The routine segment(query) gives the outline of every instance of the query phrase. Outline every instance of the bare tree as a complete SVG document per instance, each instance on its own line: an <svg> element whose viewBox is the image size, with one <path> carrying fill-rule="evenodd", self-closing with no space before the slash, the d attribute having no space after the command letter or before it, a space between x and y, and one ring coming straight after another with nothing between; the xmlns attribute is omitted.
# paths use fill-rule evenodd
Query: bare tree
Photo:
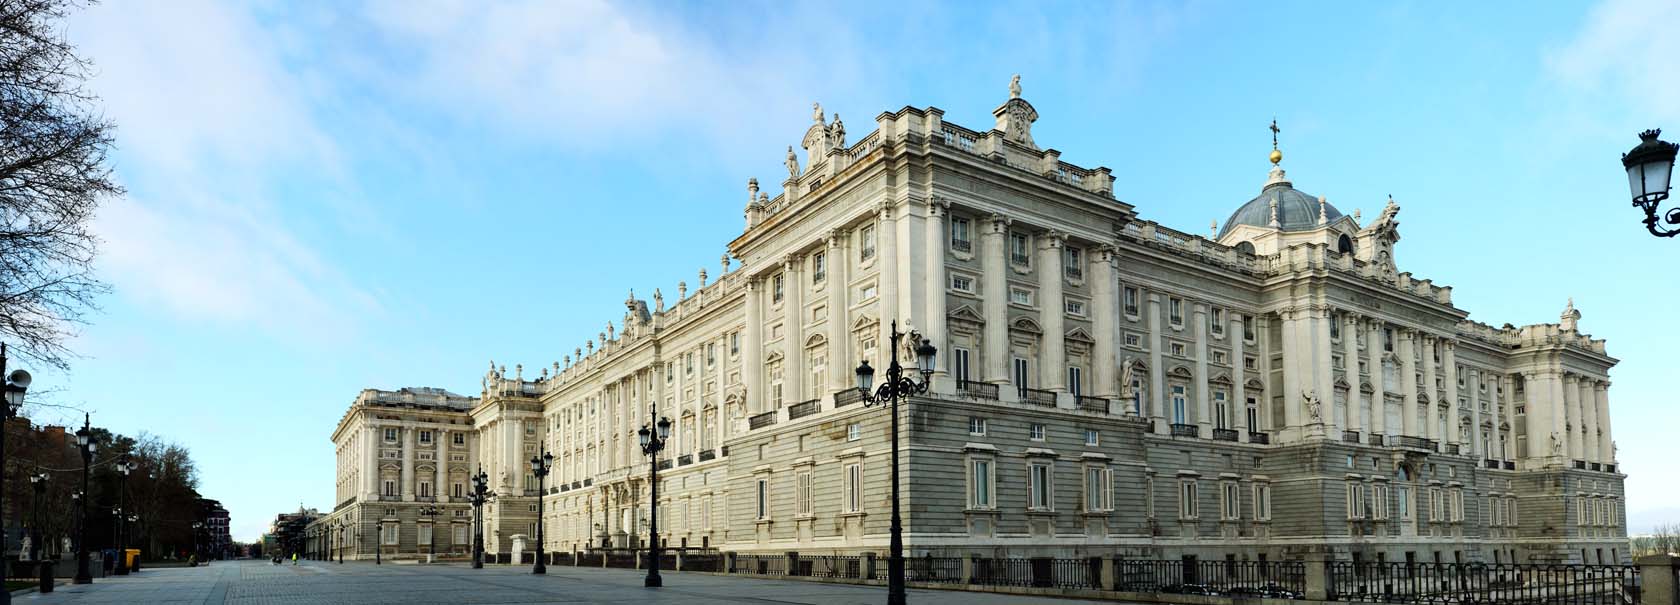
<svg viewBox="0 0 1680 605"><path fill-rule="evenodd" d="M58 25L78 0L0 0L0 337L14 342L20 355L48 365L67 367L67 338L108 289L91 271L99 241L89 228L101 201L124 192L111 177L107 156L113 145L113 125L95 109L96 97L83 89L92 64L77 55Z"/></svg>

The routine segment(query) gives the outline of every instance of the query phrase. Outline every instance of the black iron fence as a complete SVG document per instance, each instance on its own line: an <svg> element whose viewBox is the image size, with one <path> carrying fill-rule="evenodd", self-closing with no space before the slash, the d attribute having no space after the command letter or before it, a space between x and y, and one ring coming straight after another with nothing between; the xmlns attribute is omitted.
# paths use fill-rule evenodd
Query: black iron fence
<svg viewBox="0 0 1680 605"><path fill-rule="evenodd" d="M925 556L923 557L905 557L905 580L910 581L936 583L959 583L963 580L962 557L939 557ZM877 560L874 571L878 579L885 580L888 576L890 562L884 557Z"/></svg>
<svg viewBox="0 0 1680 605"><path fill-rule="evenodd" d="M614 552L604 554L605 558L605 567L614 568L622 568L633 569L637 567L638 554L634 552Z"/></svg>
<svg viewBox="0 0 1680 605"><path fill-rule="evenodd" d="M1369 562L1330 562L1328 568L1327 589L1332 600L1390 603L1510 603L1541 605L1616 605L1639 602L1640 584L1639 567L1621 565L1455 564Z"/></svg>
<svg viewBox="0 0 1680 605"><path fill-rule="evenodd" d="M1305 590L1305 563L1285 561L1121 560L1115 562L1115 587L1121 591L1298 599L1303 598Z"/></svg>
<svg viewBox="0 0 1680 605"><path fill-rule="evenodd" d="M682 571L713 572L722 571L724 556L717 554L688 554L683 556L682 565Z"/></svg>
<svg viewBox="0 0 1680 605"><path fill-rule="evenodd" d="M736 556L731 572L742 574L767 575L785 575L787 558L785 555L757 555L744 554Z"/></svg>
<svg viewBox="0 0 1680 605"><path fill-rule="evenodd" d="M836 555L834 556L815 556L799 558L799 575L820 578L834 578L859 579L863 577L864 563L864 556L850 556Z"/></svg>

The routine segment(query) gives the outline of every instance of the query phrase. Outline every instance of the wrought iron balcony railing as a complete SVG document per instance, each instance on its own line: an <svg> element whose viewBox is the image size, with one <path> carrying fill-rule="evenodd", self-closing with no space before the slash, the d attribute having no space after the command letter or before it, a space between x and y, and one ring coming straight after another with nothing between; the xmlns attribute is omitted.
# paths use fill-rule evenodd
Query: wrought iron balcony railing
<svg viewBox="0 0 1680 605"><path fill-rule="evenodd" d="M749 418L749 430L756 429L775 424L777 421L777 413L772 411L755 415Z"/></svg>
<svg viewBox="0 0 1680 605"><path fill-rule="evenodd" d="M967 380L958 382L958 392L964 395L974 399L993 401L999 401L999 386L995 384Z"/></svg>
<svg viewBox="0 0 1680 605"><path fill-rule="evenodd" d="M1034 405L1049 407L1054 407L1056 404L1056 394L1052 391L1022 387L1018 389L1019 397L1025 402Z"/></svg>
<svg viewBox="0 0 1680 605"><path fill-rule="evenodd" d="M1249 432L1249 439L1250 443L1265 444L1269 444L1269 434L1262 432Z"/></svg>
<svg viewBox="0 0 1680 605"><path fill-rule="evenodd" d="M1344 430L1342 440L1347 443L1357 444L1361 443L1361 435L1359 431L1349 430Z"/></svg>
<svg viewBox="0 0 1680 605"><path fill-rule="evenodd" d="M1107 413L1109 410L1109 400L1102 398L1086 396L1081 395L1076 398L1078 406L1081 410L1098 413Z"/></svg>
<svg viewBox="0 0 1680 605"><path fill-rule="evenodd" d="M1170 431L1173 436L1192 437L1200 437L1199 428L1197 425L1187 424L1181 424L1175 423L1170 425Z"/></svg>
<svg viewBox="0 0 1680 605"><path fill-rule="evenodd" d="M813 399L794 404L788 407L788 414L789 420L792 420L811 415L820 411L820 399Z"/></svg>
<svg viewBox="0 0 1680 605"><path fill-rule="evenodd" d="M1216 428L1213 431L1213 439L1221 441L1235 442L1239 441L1239 435L1237 430Z"/></svg>

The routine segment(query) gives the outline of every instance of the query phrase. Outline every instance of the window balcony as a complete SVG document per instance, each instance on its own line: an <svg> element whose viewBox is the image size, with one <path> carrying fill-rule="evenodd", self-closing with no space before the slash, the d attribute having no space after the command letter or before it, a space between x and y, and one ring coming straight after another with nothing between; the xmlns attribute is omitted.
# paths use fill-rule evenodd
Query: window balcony
<svg viewBox="0 0 1680 605"><path fill-rule="evenodd" d="M1367 436L1368 445L1383 446L1385 445L1385 436L1382 434L1376 433L1372 433Z"/></svg>
<svg viewBox="0 0 1680 605"><path fill-rule="evenodd" d="M1261 432L1249 432L1249 439L1250 443L1265 444L1269 444L1269 434Z"/></svg>
<svg viewBox="0 0 1680 605"><path fill-rule="evenodd" d="M1342 438L1345 443L1357 444L1361 443L1361 435L1359 431L1349 430L1344 430Z"/></svg>
<svg viewBox="0 0 1680 605"><path fill-rule="evenodd" d="M959 381L957 387L959 393L971 398L976 399L995 401L999 401L999 385L972 381Z"/></svg>
<svg viewBox="0 0 1680 605"><path fill-rule="evenodd" d="M1492 469L1496 470L1500 468L1500 463L1498 460L1490 459L1485 459L1484 462L1484 466L1489 469Z"/></svg>
<svg viewBox="0 0 1680 605"><path fill-rule="evenodd" d="M854 388L848 388L833 394L834 406L837 408L861 402L865 399L863 393Z"/></svg>
<svg viewBox="0 0 1680 605"><path fill-rule="evenodd" d="M972 251L972 243L970 240L960 239L950 241L952 249L959 252L968 253Z"/></svg>
<svg viewBox="0 0 1680 605"><path fill-rule="evenodd" d="M1175 423L1170 425L1170 431L1173 436L1188 437L1200 437L1199 428L1197 425L1187 424L1179 424Z"/></svg>
<svg viewBox="0 0 1680 605"><path fill-rule="evenodd" d="M1574 460L1573 463L1574 468L1578 470L1584 470L1588 469L1587 464L1584 460Z"/></svg>
<svg viewBox="0 0 1680 605"><path fill-rule="evenodd" d="M1454 455L1458 455L1461 453L1461 449L1460 444L1450 443L1445 445L1445 453Z"/></svg>
<svg viewBox="0 0 1680 605"><path fill-rule="evenodd" d="M777 416L776 412L767 412L755 415L749 418L749 430L753 430L772 425L777 422Z"/></svg>
<svg viewBox="0 0 1680 605"><path fill-rule="evenodd" d="M1391 445L1402 448L1417 450L1424 450L1430 452L1435 452L1439 451L1436 443L1431 440L1414 436L1400 435L1391 440Z"/></svg>
<svg viewBox="0 0 1680 605"><path fill-rule="evenodd" d="M1590 470L1597 471L1602 471L1603 467L1602 463L1593 462L1589 464Z"/></svg>
<svg viewBox="0 0 1680 605"><path fill-rule="evenodd" d="M672 460L668 459L663 459L658 462L657 465L658 470L666 470L672 468Z"/></svg>
<svg viewBox="0 0 1680 605"><path fill-rule="evenodd" d="M1029 255L1018 253L1012 253L1010 259L1013 264L1025 266L1029 265Z"/></svg>
<svg viewBox="0 0 1680 605"><path fill-rule="evenodd" d="M1503 462L1504 470L1515 470L1515 466L1514 461L1507 460Z"/></svg>
<svg viewBox="0 0 1680 605"><path fill-rule="evenodd" d="M1221 441L1235 442L1239 441L1239 435L1237 431L1232 429L1227 429L1215 428L1213 431L1213 439Z"/></svg>
<svg viewBox="0 0 1680 605"><path fill-rule="evenodd" d="M1604 472L1613 473L1617 473L1616 464L1604 464Z"/></svg>
<svg viewBox="0 0 1680 605"><path fill-rule="evenodd" d="M817 413L820 409L820 399L813 399L794 404L788 407L788 417L790 421Z"/></svg>
<svg viewBox="0 0 1680 605"><path fill-rule="evenodd" d="M712 449L704 449L699 452L698 456L698 460L702 462L712 460L716 458L716 452Z"/></svg>
<svg viewBox="0 0 1680 605"><path fill-rule="evenodd" d="M677 466L685 466L693 463L693 456L691 455L685 454L678 457L677 462Z"/></svg>
<svg viewBox="0 0 1680 605"><path fill-rule="evenodd" d="M1079 267L1068 266L1064 268L1064 272L1067 278L1075 280L1083 280L1083 270Z"/></svg>
<svg viewBox="0 0 1680 605"><path fill-rule="evenodd" d="M1086 396L1077 396L1077 401L1079 409L1090 412L1106 414L1109 410L1109 400L1102 398Z"/></svg>
<svg viewBox="0 0 1680 605"><path fill-rule="evenodd" d="M592 485L592 478L585 478L582 482L582 486L588 487Z"/></svg>
<svg viewBox="0 0 1680 605"><path fill-rule="evenodd" d="M1022 387L1018 389L1020 398L1025 402L1034 405L1046 407L1055 407L1056 403L1056 394L1051 391L1039 389L1034 389Z"/></svg>

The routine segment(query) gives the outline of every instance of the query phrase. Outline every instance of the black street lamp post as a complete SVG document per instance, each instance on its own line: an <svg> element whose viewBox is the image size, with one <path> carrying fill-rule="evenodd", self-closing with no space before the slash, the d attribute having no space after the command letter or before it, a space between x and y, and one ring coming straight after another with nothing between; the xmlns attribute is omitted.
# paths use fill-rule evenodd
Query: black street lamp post
<svg viewBox="0 0 1680 605"><path fill-rule="evenodd" d="M1680 208L1671 208L1659 218L1667 226L1659 227L1658 204L1669 198L1670 184L1674 162L1680 145L1659 140L1661 129L1651 129L1638 134L1642 142L1621 157L1628 175L1633 205L1642 209L1645 214L1644 222L1651 233L1659 237L1673 237L1680 234Z"/></svg>
<svg viewBox="0 0 1680 605"><path fill-rule="evenodd" d="M658 522L658 455L664 448L669 436L671 423L668 418L657 417L657 412L650 410L650 424L640 428L637 433L643 453L650 458L650 502L649 517L650 521L649 546L650 559L649 570L644 582L644 587L661 587L660 562L662 551L659 535Z"/></svg>
<svg viewBox="0 0 1680 605"><path fill-rule="evenodd" d="M194 545L192 561L194 566L197 566L202 558L203 558L199 540L200 532L205 524L196 521L191 524L193 536Z"/></svg>
<svg viewBox="0 0 1680 605"><path fill-rule="evenodd" d="M128 517L124 514L123 509L126 503L126 485L128 476L133 467L128 454L124 453L119 456L114 468L118 471L120 476L118 505L113 511L116 523L115 531L117 535L116 545L117 549L116 554L117 558L114 573L120 576L129 574L126 552L126 521Z"/></svg>
<svg viewBox="0 0 1680 605"><path fill-rule="evenodd" d="M545 444L540 456L534 456L530 461L532 471L539 483L538 497L537 545L536 560L532 569L533 574L546 574L546 555L544 547L544 507L545 479L552 469L553 457L551 453L546 452Z"/></svg>
<svg viewBox="0 0 1680 605"><path fill-rule="evenodd" d="M0 483L3 483L4 453L4 427L17 413L23 403L26 391L31 382L31 377L28 372L20 369L7 374L5 370L6 364L5 344L0 342L0 375L4 375L3 385L4 404L0 406ZM0 590L0 604L9 604L11 600L9 591ZM0 563L0 584L4 583L6 565ZM0 551L5 548L4 532L0 530Z"/></svg>
<svg viewBox="0 0 1680 605"><path fill-rule="evenodd" d="M891 361L886 372L886 380L872 394L874 371L865 359L856 370L858 388L867 406L887 403L891 420L891 497L892 509L890 525L889 582L888 605L903 605L906 601L901 517L900 509L899 400L927 392L933 371L936 349L930 341L921 338L913 331L908 335L912 342L919 342L915 349L919 373L923 376L919 382L906 374L896 358L901 338L907 335L898 332L895 319L891 326Z"/></svg>
<svg viewBox="0 0 1680 605"><path fill-rule="evenodd" d="M347 526L342 520L337 525L338 529L337 534L338 545L337 560L338 564L343 564L344 560L345 537Z"/></svg>
<svg viewBox="0 0 1680 605"><path fill-rule="evenodd" d="M495 497L495 493L488 489L488 477L481 467L477 474L472 476L472 488L467 497L474 510L473 527L473 543L472 568L480 570L483 566L483 523L482 508L483 504Z"/></svg>
<svg viewBox="0 0 1680 605"><path fill-rule="evenodd" d="M29 477L34 492L32 531L33 539L30 556L37 562L39 574L39 593L50 593L53 589L53 564L42 556L46 550L43 542L47 537L41 526L42 516L41 512L45 499L48 476L45 472L40 472Z"/></svg>
<svg viewBox="0 0 1680 605"><path fill-rule="evenodd" d="M428 523L431 528L431 534L429 543L425 545L427 548L427 562L432 563L435 557L436 529L436 524L435 519L442 512L434 505L428 505L421 508L418 513L420 516L424 516L428 518Z"/></svg>
<svg viewBox="0 0 1680 605"><path fill-rule="evenodd" d="M124 541L126 542L129 538L128 532L131 524L138 524L140 520L138 513L130 513L123 525L124 529ZM138 553L129 570L131 574L139 571L141 566L141 561Z"/></svg>
<svg viewBox="0 0 1680 605"><path fill-rule="evenodd" d="M383 521L376 521L376 539L375 543L376 551L376 565L382 565L382 560L383 540L382 536L383 532Z"/></svg>
<svg viewBox="0 0 1680 605"><path fill-rule="evenodd" d="M83 460L82 489L78 502L77 544L76 555L78 560L76 574L73 580L73 584L88 584L92 582L86 547L87 505L91 462L98 447L97 440L93 437L89 415L84 413L84 426L75 433L77 443Z"/></svg>

